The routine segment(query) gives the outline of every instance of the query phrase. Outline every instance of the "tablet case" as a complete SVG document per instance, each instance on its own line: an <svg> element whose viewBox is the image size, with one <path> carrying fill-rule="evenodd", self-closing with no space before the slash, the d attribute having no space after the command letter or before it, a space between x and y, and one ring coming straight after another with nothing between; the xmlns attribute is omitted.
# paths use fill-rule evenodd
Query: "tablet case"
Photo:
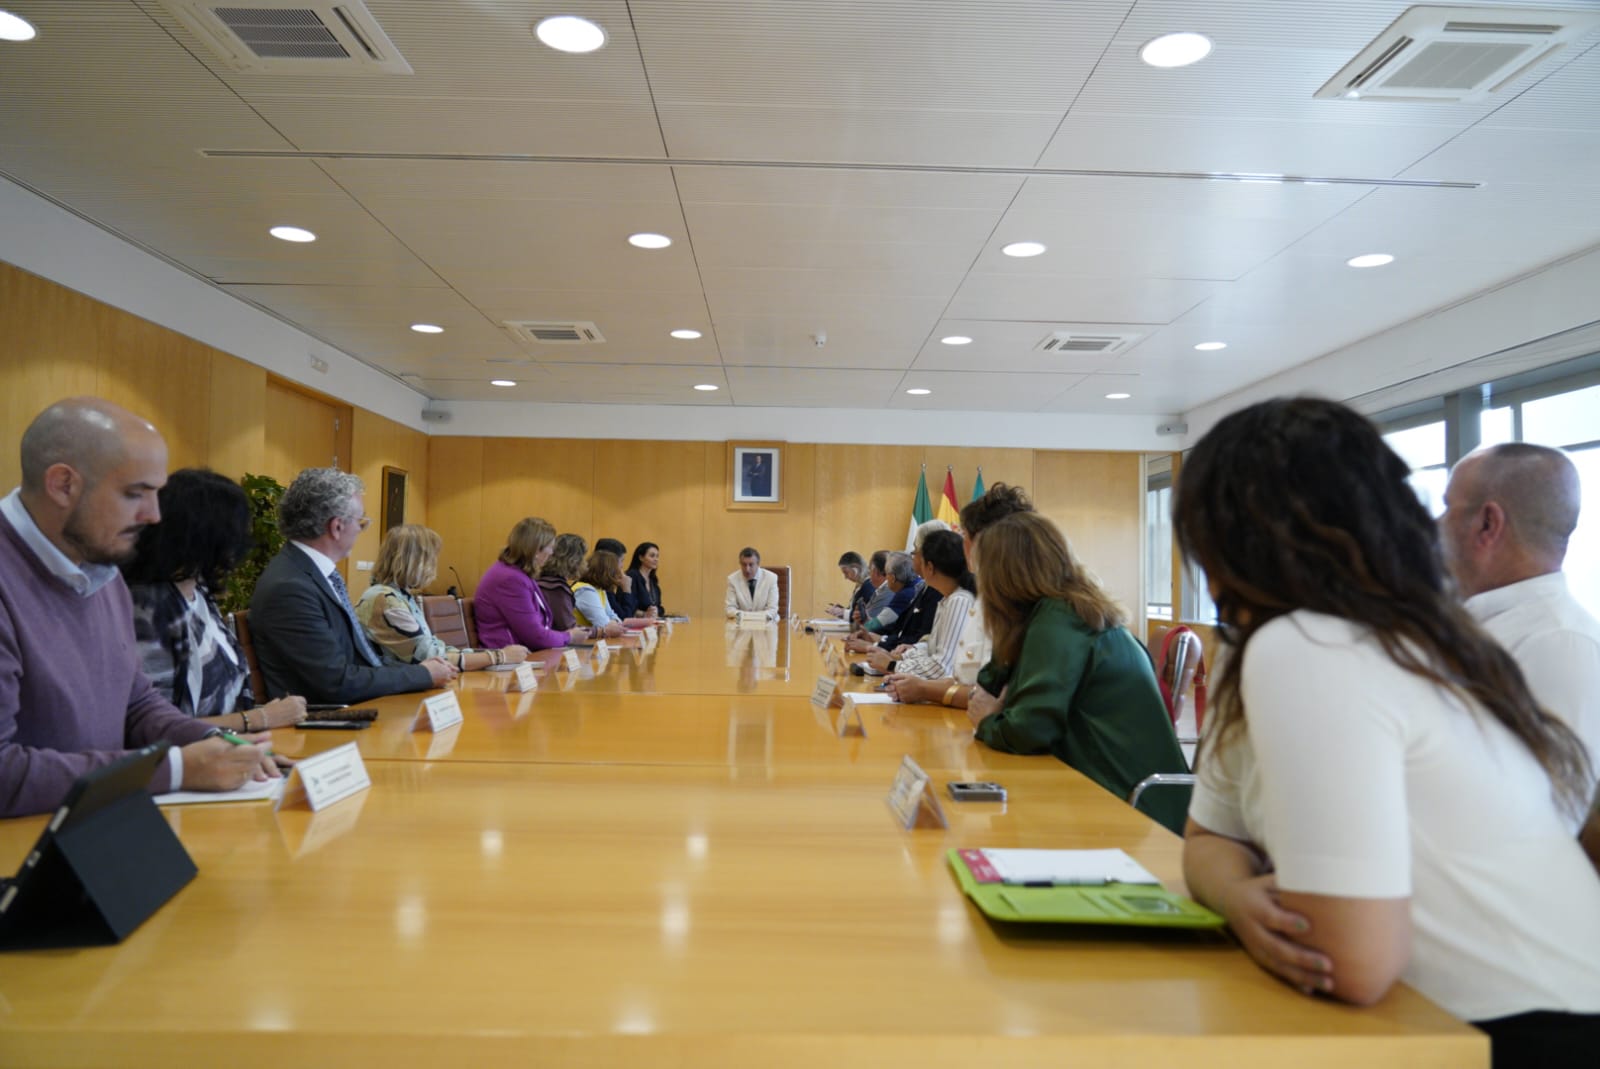
<svg viewBox="0 0 1600 1069"><path fill-rule="evenodd" d="M194 878L198 869L146 791L156 768L165 758L169 745L162 742L136 752L77 780L61 808L56 812L0 902L0 949L53 948L112 944L122 940Z"/></svg>
<svg viewBox="0 0 1600 1069"><path fill-rule="evenodd" d="M993 920L1010 922L1115 925L1196 929L1217 929L1225 925L1225 919L1198 904L1156 886L1141 884L1111 884L1096 886L1027 887L1000 883L978 883L957 850L947 850L947 859L960 886L981 912Z"/></svg>

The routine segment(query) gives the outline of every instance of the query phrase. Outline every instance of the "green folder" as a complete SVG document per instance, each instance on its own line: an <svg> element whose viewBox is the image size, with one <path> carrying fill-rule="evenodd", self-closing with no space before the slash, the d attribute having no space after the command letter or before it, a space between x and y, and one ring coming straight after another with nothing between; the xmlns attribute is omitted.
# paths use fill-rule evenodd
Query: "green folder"
<svg viewBox="0 0 1600 1069"><path fill-rule="evenodd" d="M1000 883L977 883L957 850L947 850L947 859L963 891L986 916L998 921L1142 926L1195 929L1217 929L1226 925L1223 917L1190 900L1155 885L1139 884L1110 884L1094 886L1027 887Z"/></svg>

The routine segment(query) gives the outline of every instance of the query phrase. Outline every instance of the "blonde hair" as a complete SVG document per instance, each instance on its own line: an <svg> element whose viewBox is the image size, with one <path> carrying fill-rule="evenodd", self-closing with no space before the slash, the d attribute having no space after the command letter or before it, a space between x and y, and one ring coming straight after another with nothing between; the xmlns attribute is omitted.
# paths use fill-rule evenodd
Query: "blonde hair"
<svg viewBox="0 0 1600 1069"><path fill-rule="evenodd" d="M531 577L537 577L534 562L539 553L554 543L557 533L554 526L542 518L526 517L518 522L509 533L506 546L499 555L499 561L520 569Z"/></svg>
<svg viewBox="0 0 1600 1069"><path fill-rule="evenodd" d="M978 584L985 619L997 658L1003 663L1015 664L1030 616L1039 601L1053 597L1067 603L1090 630L1103 631L1124 625L1123 612L1075 557L1065 536L1051 520L1035 512L1018 512L1005 517L980 531L977 542L980 564Z"/></svg>
<svg viewBox="0 0 1600 1069"><path fill-rule="evenodd" d="M422 525L406 524L394 527L384 533L372 574L372 582L409 592L426 587L436 576L438 554L442 544L441 535Z"/></svg>
<svg viewBox="0 0 1600 1069"><path fill-rule="evenodd" d="M570 533L563 533L556 538L552 554L541 568L541 576L550 576L557 577L569 584L576 579L582 569L587 551L587 544L581 536Z"/></svg>

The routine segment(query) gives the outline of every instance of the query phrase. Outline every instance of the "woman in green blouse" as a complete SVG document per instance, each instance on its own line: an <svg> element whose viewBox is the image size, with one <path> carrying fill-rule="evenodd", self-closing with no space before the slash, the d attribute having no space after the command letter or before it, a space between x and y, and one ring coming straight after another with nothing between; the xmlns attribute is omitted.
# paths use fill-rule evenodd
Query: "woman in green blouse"
<svg viewBox="0 0 1600 1069"><path fill-rule="evenodd" d="M994 660L981 671L967 709L979 740L999 751L1022 754L1050 753L1123 799L1147 774L1189 771L1169 720L1147 652L1126 629L1122 612L1075 558L1056 524L1037 513L1015 513L982 530L976 541L980 600L993 643ZM1155 818L1181 835L1185 814L1174 804Z"/></svg>

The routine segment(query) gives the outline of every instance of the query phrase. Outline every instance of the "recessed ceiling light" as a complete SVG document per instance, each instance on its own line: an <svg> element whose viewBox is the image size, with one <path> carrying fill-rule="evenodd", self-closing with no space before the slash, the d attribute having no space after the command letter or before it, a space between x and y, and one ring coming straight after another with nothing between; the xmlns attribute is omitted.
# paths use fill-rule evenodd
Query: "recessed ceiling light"
<svg viewBox="0 0 1600 1069"><path fill-rule="evenodd" d="M1143 45L1139 51L1140 58L1147 64L1159 68L1173 68L1189 65L1207 56L1212 49L1212 42L1201 34L1190 32L1178 32L1157 37Z"/></svg>
<svg viewBox="0 0 1600 1069"><path fill-rule="evenodd" d="M269 231L270 235L281 240L298 243L314 242L317 236L312 232L302 228L290 226L274 226Z"/></svg>
<svg viewBox="0 0 1600 1069"><path fill-rule="evenodd" d="M713 392L719 390L719 386L712 384L698 384L693 387L696 391L709 392Z"/></svg>
<svg viewBox="0 0 1600 1069"><path fill-rule="evenodd" d="M443 333L444 328L435 324L425 323L414 323L409 327L412 331L425 334L438 334Z"/></svg>
<svg viewBox="0 0 1600 1069"><path fill-rule="evenodd" d="M560 51L571 53L585 53L595 51L606 43L606 32L595 23L581 17L564 15L545 18L536 24L534 32L538 39L547 46Z"/></svg>
<svg viewBox="0 0 1600 1069"><path fill-rule="evenodd" d="M919 396L923 396L931 394L931 390L924 388L910 388L905 391L908 395Z"/></svg>
<svg viewBox="0 0 1600 1069"><path fill-rule="evenodd" d="M516 381L504 379L495 379L491 381L491 385L498 387L513 387L517 385Z"/></svg>
<svg viewBox="0 0 1600 1069"><path fill-rule="evenodd" d="M941 339L942 344L953 346L963 346L971 343L973 339L971 337L959 335L951 335Z"/></svg>
<svg viewBox="0 0 1600 1069"><path fill-rule="evenodd" d="M629 244L639 248L650 249L659 249L669 247L672 243L671 238L661 234L646 232L631 234L628 239Z"/></svg>
<svg viewBox="0 0 1600 1069"><path fill-rule="evenodd" d="M1034 241L1024 241L1013 243L1003 246L1001 250L1004 255L1019 258L1038 256L1046 251L1046 246L1042 243Z"/></svg>
<svg viewBox="0 0 1600 1069"><path fill-rule="evenodd" d="M1209 341L1196 344L1193 348L1197 351L1205 352L1218 351L1227 348L1227 343L1218 341Z"/></svg>
<svg viewBox="0 0 1600 1069"><path fill-rule="evenodd" d="M27 41L33 39L37 34L35 27L20 17L5 11L0 11L0 40L19 42Z"/></svg>
<svg viewBox="0 0 1600 1069"><path fill-rule="evenodd" d="M1131 394L1124 392L1114 392L1105 395L1105 398L1111 400L1121 400L1130 398Z"/></svg>
<svg viewBox="0 0 1600 1069"><path fill-rule="evenodd" d="M1384 266L1394 261L1394 255L1378 253L1356 256L1346 261L1347 266L1354 268L1366 268Z"/></svg>
<svg viewBox="0 0 1600 1069"><path fill-rule="evenodd" d="M670 332L670 336L676 339L683 340L690 340L699 339L702 335L701 331L690 329L677 329Z"/></svg>

